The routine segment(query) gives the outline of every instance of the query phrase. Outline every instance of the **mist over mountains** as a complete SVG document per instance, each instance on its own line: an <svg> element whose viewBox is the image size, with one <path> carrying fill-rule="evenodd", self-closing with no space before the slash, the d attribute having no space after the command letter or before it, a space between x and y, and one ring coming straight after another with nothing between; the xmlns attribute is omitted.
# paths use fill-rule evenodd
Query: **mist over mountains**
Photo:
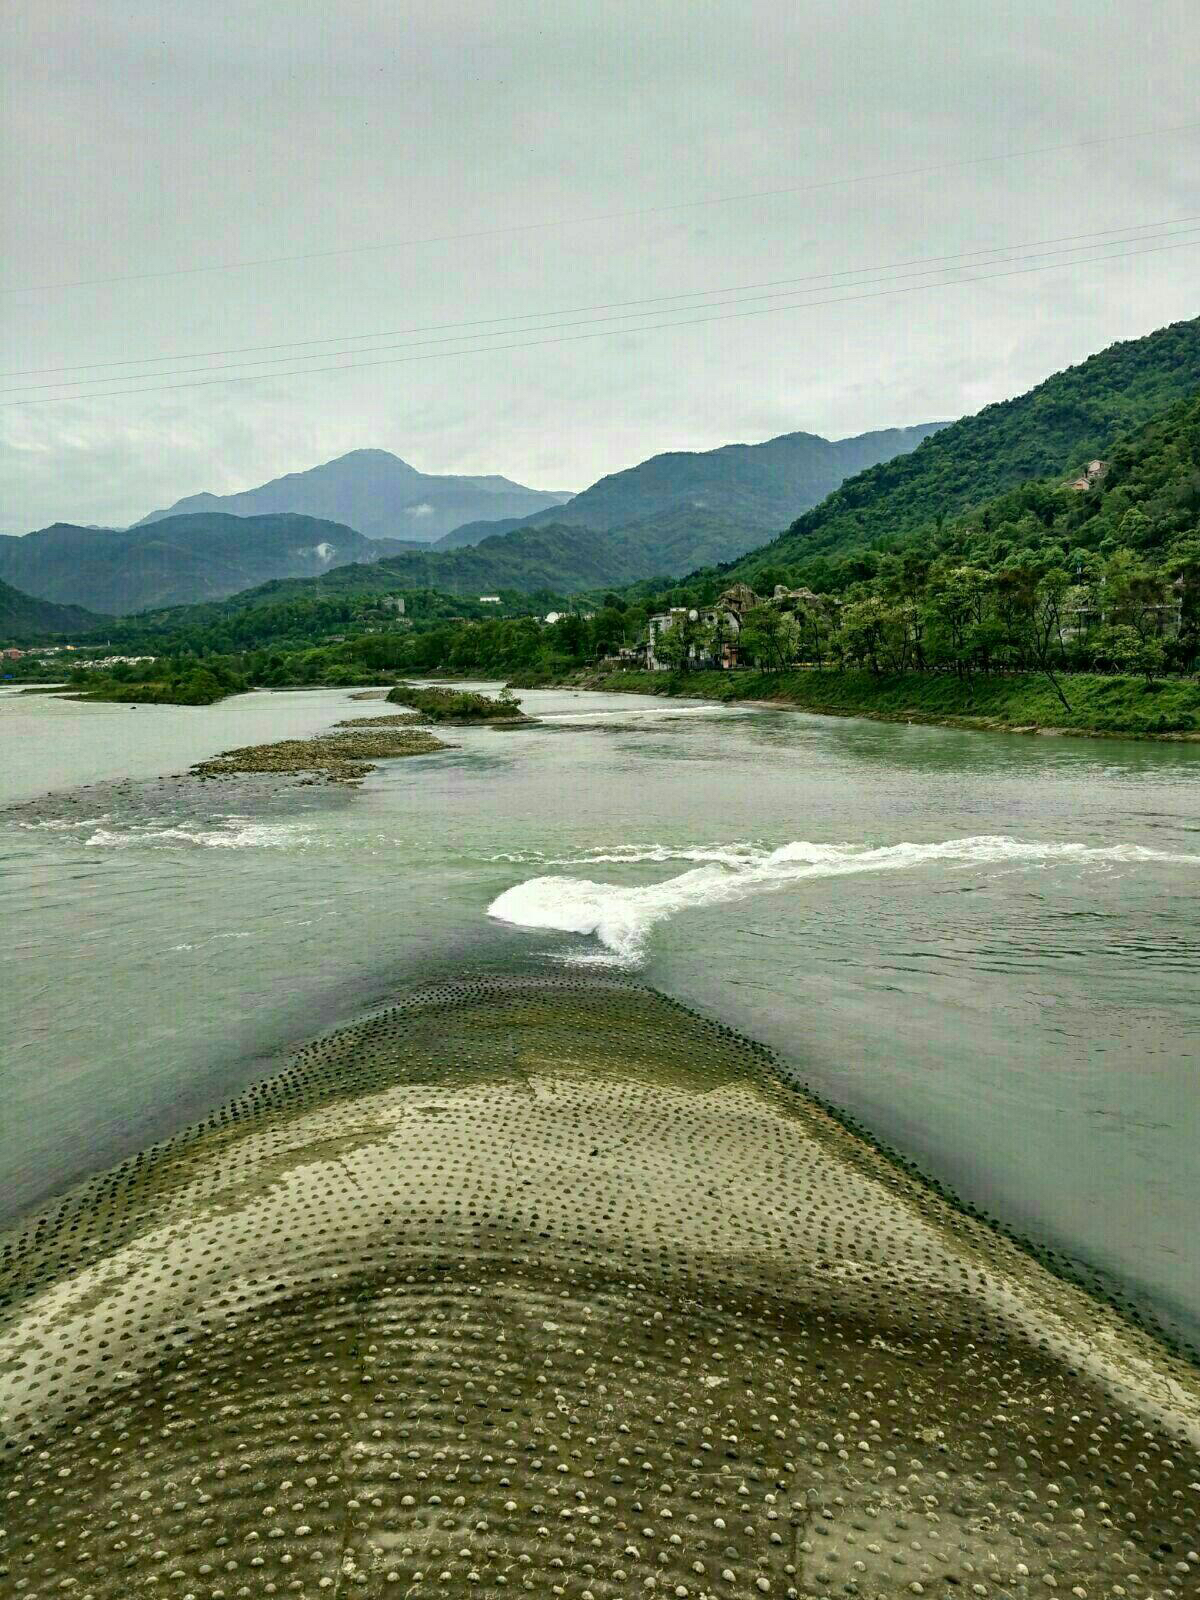
<svg viewBox="0 0 1200 1600"><path fill-rule="evenodd" d="M0 540L0 577L28 595L49 601L112 614L217 599L274 578L313 577L345 563L376 560L381 547L355 530L333 522L292 514L240 518L226 513L199 513L166 518L124 530L100 529L60 523L20 538Z"/></svg>

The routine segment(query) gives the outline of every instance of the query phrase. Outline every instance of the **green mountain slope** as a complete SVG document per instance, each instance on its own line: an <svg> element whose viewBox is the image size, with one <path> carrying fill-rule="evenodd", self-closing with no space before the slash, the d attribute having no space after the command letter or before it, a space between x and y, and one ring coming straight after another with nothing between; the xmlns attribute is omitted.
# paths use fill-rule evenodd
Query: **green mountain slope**
<svg viewBox="0 0 1200 1600"><path fill-rule="evenodd" d="M646 576L678 576L693 566L696 560L729 560L752 546L760 534L710 515L676 510L631 527L606 533L557 525L521 528L460 550L410 552L368 564L360 562L338 566L317 577L258 585L221 601L220 612L227 613L266 602L326 600L337 596L430 590L468 600L500 591L565 596L575 591L626 585ZM171 613L170 626L177 629L192 625L186 610ZM207 624L217 618L211 607L196 607L195 622Z"/></svg>
<svg viewBox="0 0 1200 1600"><path fill-rule="evenodd" d="M351 561L373 559L378 546L349 527L304 516L286 515L247 517L210 513L173 517L121 531L60 524L0 544L0 577L36 597L64 604L82 605L115 614L218 598L277 577L310 576Z"/></svg>
<svg viewBox="0 0 1200 1600"><path fill-rule="evenodd" d="M876 462L910 451L944 424L938 423L878 431L836 441L799 431L755 445L733 444L703 452L667 452L602 478L565 504L525 519L523 525L512 519L502 523L473 522L456 529L437 542L440 550L474 543L522 525L537 526L551 523L587 527L603 531L625 527L665 513L692 511L715 516L740 526L767 532L776 530L829 493L847 477Z"/></svg>
<svg viewBox="0 0 1200 1600"><path fill-rule="evenodd" d="M642 549L618 536L598 534L586 529L549 525L493 536L478 546L443 552L412 552L367 565L342 566L308 582L289 586L293 594L327 595L333 593L433 589L448 594L472 598L501 590L569 592L574 589L628 583L656 567L643 565Z"/></svg>
<svg viewBox="0 0 1200 1600"><path fill-rule="evenodd" d="M732 560L756 546L762 535L752 522L706 510L677 505L595 537L607 542L625 566L643 575L647 573L675 576L688 572L698 563L715 563Z"/></svg>
<svg viewBox="0 0 1200 1600"><path fill-rule="evenodd" d="M477 546L443 552L411 553L381 561L378 565L396 587L431 588L458 595L471 595L505 589L562 591L605 584L630 582L648 569L637 564L637 555L622 540L577 527L554 524L522 528L486 539Z"/></svg>
<svg viewBox="0 0 1200 1600"><path fill-rule="evenodd" d="M1153 562L1190 534L1200 540L1200 392L1175 404L1117 442L1108 450L1104 473L1084 493L1057 480L1033 480L961 515L946 532L946 542L955 550L991 564L1016 558L1024 551L1058 544L1065 554L1078 551L1098 552L1122 546Z"/></svg>
<svg viewBox="0 0 1200 1600"><path fill-rule="evenodd" d="M879 540L900 540L1024 481L1067 473L1089 456L1105 456L1117 435L1136 427L1171 403L1200 389L1200 318L1168 326L1142 339L1120 343L1048 379L1025 395L988 407L941 430L913 452L875 466L846 481L817 506L801 515L781 536L735 564L734 574L751 582L756 571L821 555L834 556L865 548Z"/></svg>
<svg viewBox="0 0 1200 1600"><path fill-rule="evenodd" d="M79 607L58 605L26 594L0 580L0 645L25 643L60 635L81 635L103 626L107 618Z"/></svg>

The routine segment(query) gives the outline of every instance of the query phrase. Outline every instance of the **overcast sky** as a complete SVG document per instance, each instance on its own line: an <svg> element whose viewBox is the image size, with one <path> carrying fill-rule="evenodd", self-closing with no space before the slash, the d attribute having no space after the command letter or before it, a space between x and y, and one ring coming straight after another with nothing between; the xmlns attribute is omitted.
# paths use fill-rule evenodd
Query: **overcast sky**
<svg viewBox="0 0 1200 1600"><path fill-rule="evenodd" d="M179 359L115 368L114 389L198 381L196 369L251 357L189 359L193 353L328 338L324 361L392 360L379 334L491 318L526 318L503 335L419 352L551 338L546 313L698 291L693 307L738 297L702 293L1162 222L1200 212L1200 129L857 183L871 175L1164 128L1197 120L1200 13L1189 0L577 0L237 0L38 0L9 10L4 41L4 221L3 372L171 356ZM1179 249L883 296L655 330L331 372L0 409L0 531L21 532L57 520L124 524L187 493L240 489L364 445L390 449L426 472L500 473L536 487L573 489L663 449L699 449L801 429L834 436L958 415L1012 394L1109 343L1200 312L1200 250ZM59 381L44 371L3 380L6 400L79 391L17 387ZM675 210L684 202L808 185L807 191ZM199 272L180 270L289 255L310 259ZM456 241L441 236L556 223Z"/></svg>

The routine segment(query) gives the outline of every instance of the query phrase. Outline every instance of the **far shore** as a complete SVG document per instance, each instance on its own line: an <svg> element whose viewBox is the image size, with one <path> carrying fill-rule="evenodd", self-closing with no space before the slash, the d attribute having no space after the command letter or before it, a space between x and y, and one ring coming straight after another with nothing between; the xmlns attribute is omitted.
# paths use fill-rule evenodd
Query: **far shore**
<svg viewBox="0 0 1200 1600"><path fill-rule="evenodd" d="M949 675L911 674L877 677L867 673L808 670L778 673L751 671L652 672L633 670L582 669L557 675L514 673L507 681L514 690L557 687L791 708L819 715L938 726L962 730L1062 737L1111 738L1200 743L1200 683L1168 679L1152 684L1133 678L1078 675L1062 680L1071 711L1060 703L1048 679L1029 675L977 677L962 681Z"/></svg>

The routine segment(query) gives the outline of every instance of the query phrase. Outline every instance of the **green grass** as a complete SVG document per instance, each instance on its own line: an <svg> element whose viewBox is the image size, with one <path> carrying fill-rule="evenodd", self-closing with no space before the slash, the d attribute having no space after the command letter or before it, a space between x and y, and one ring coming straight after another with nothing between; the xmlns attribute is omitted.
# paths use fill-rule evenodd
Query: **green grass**
<svg viewBox="0 0 1200 1600"><path fill-rule="evenodd" d="M1059 680L1072 709L1068 712L1046 679L1038 675L978 676L964 681L949 675L927 673L877 677L865 672L804 671L775 673L713 671L683 674L620 672L583 679L590 686L630 692L693 696L721 700L774 700L818 713L930 722L998 729L1055 728L1089 734L1138 736L1200 733L1200 682L1167 678L1149 685L1140 678L1078 674Z"/></svg>

